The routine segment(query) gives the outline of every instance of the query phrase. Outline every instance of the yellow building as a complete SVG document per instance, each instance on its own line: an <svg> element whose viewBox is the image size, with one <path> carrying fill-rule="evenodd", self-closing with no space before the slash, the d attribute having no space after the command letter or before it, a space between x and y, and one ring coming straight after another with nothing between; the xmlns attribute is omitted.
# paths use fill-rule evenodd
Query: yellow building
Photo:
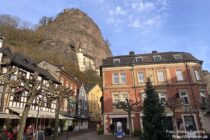
<svg viewBox="0 0 210 140"><path fill-rule="evenodd" d="M96 85L92 85L86 86L87 95L88 99L88 106L90 121L93 122L100 122L101 120L101 104L100 99L102 96L102 91L99 85L97 83Z"/></svg>

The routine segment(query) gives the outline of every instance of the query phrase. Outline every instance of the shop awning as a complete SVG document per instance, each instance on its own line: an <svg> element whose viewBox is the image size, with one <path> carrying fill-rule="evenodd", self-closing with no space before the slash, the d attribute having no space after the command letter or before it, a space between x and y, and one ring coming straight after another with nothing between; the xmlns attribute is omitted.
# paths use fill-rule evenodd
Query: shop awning
<svg viewBox="0 0 210 140"><path fill-rule="evenodd" d="M19 119L19 116L14 114L12 114L0 113L0 119Z"/></svg>
<svg viewBox="0 0 210 140"><path fill-rule="evenodd" d="M52 112L39 111L38 118L42 118L55 119L55 114L56 113ZM37 115L38 111L34 110L30 110L28 114L28 117L31 118L37 118ZM23 109L17 108L9 108L10 110L19 114L19 116L22 116ZM62 115L59 115L59 119L67 119L69 118Z"/></svg>

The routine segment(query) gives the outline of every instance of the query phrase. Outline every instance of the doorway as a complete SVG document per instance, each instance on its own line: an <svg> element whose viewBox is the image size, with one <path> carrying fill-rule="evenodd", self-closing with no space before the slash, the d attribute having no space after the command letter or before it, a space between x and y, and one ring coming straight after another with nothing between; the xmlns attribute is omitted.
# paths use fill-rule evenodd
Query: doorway
<svg viewBox="0 0 210 140"><path fill-rule="evenodd" d="M122 124L122 129L125 133L127 130L127 118L114 118L113 117L112 122L114 125L115 130L116 130L117 122L121 122Z"/></svg>

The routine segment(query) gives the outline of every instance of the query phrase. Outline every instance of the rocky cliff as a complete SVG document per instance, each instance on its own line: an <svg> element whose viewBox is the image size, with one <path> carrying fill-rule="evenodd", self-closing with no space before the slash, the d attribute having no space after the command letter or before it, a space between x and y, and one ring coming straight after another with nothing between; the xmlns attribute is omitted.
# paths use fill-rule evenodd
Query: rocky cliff
<svg viewBox="0 0 210 140"><path fill-rule="evenodd" d="M45 25L42 25L38 30L42 35L43 33L43 39L39 45L41 47L52 49L56 51L60 52L67 56L66 58L68 58L76 61L76 52L81 48L83 51L85 55L91 56L94 60L97 68L99 67L102 62L102 59L112 56L112 54L107 43L104 40L101 34L101 32L97 25L94 22L88 15L78 9L65 9L64 11L57 15L57 17Z"/></svg>

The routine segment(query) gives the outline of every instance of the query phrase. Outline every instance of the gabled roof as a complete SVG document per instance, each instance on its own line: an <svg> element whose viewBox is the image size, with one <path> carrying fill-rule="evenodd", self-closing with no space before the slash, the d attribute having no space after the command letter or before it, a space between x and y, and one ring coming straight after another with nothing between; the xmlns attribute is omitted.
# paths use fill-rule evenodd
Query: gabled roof
<svg viewBox="0 0 210 140"><path fill-rule="evenodd" d="M86 84L84 87L87 93L92 89L94 88L92 87L94 87L98 84Z"/></svg>
<svg viewBox="0 0 210 140"><path fill-rule="evenodd" d="M54 65L49 62L45 61L41 61L41 63L40 61L38 65L44 69L50 71L49 68L45 67L45 68L40 65L40 64L45 63L43 64L49 65L55 68L57 70L53 72L61 72L66 75L79 85L81 84L80 81L73 77L70 73L66 72L66 71L63 66L64 65Z"/></svg>
<svg viewBox="0 0 210 140"><path fill-rule="evenodd" d="M10 59L11 59L11 63L16 66L26 70L30 72L38 72L40 76L42 76L44 79L51 80L56 83L61 83L58 81L47 71L46 70L39 67L38 66L36 62L30 58L20 53L11 53L10 49L8 48L1 48L0 51L2 53Z"/></svg>
<svg viewBox="0 0 210 140"><path fill-rule="evenodd" d="M150 64L159 64L170 63L187 62L194 62L202 64L202 61L199 60L192 55L192 54L184 52L158 52L154 51L156 52L145 54L136 54L125 55L110 57L106 59L103 60L103 62L102 67L117 66L124 66L133 65ZM161 60L159 61L155 61L153 57L153 56L157 55L161 56ZM174 55L178 55L177 54L182 56L182 59L176 59L175 60ZM137 57L142 57L143 59L142 61L138 62L136 60ZM120 59L120 62L118 63L113 63L114 58L115 59Z"/></svg>

